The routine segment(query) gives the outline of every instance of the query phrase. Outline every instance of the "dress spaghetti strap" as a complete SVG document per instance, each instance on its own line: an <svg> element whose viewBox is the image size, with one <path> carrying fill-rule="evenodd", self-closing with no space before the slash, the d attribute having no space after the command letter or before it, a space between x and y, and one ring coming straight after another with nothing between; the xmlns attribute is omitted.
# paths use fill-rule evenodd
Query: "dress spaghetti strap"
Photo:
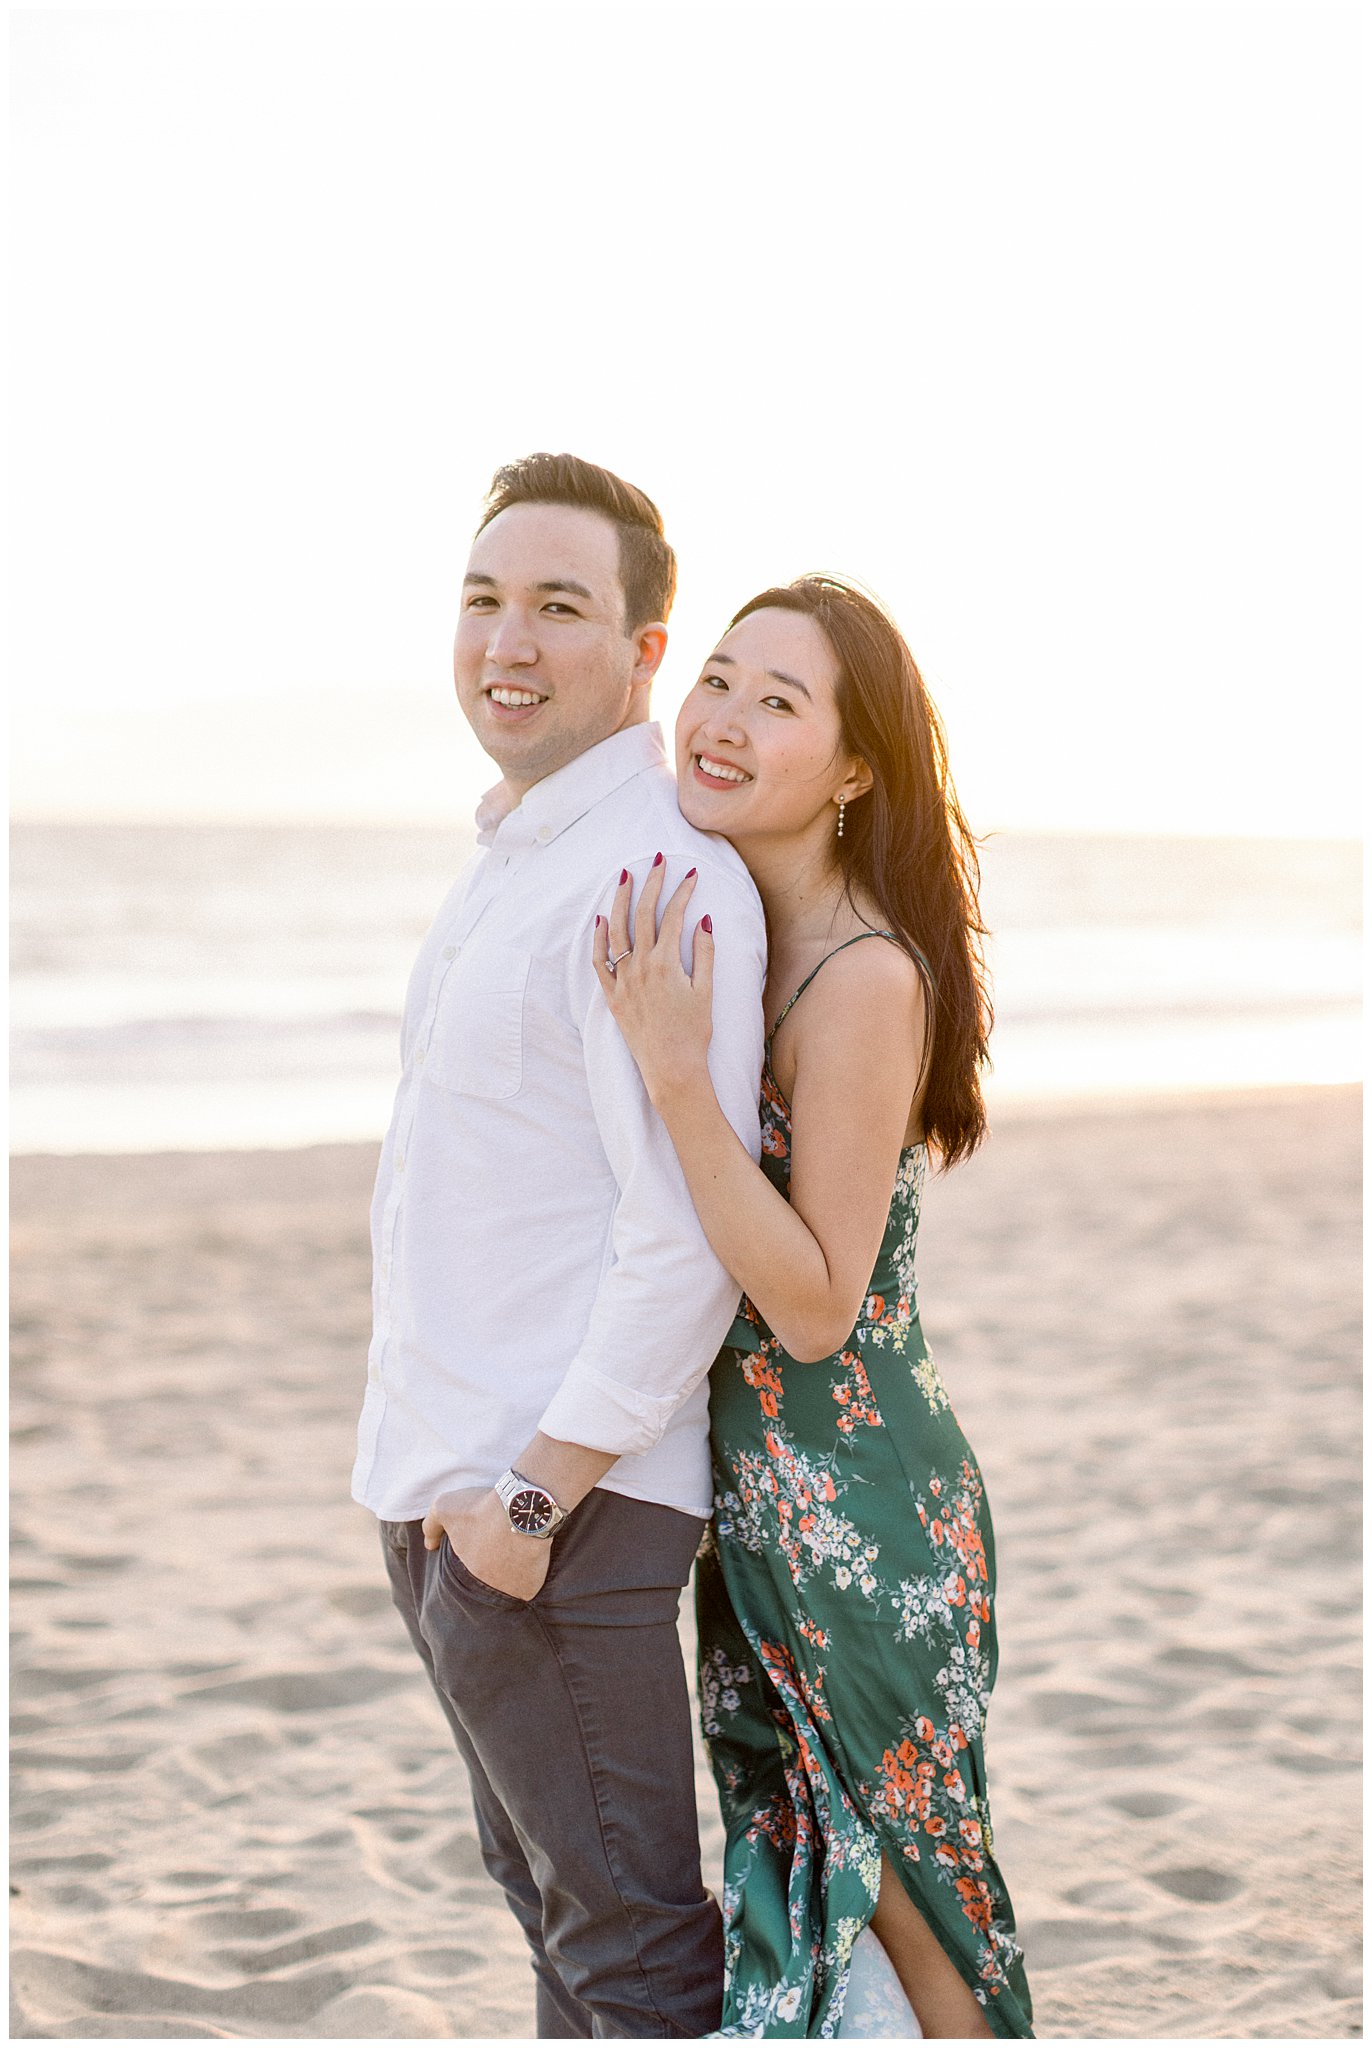
<svg viewBox="0 0 1372 2048"><path fill-rule="evenodd" d="M884 938L904 950L913 951L929 983L931 994L936 993L936 984L927 959L921 950L907 945L897 934L886 930L873 929L857 934L834 949L821 960L786 1001L766 1038L765 1047L769 1052L772 1041L791 1008L805 992L826 963L846 948L867 938L876 937Z"/></svg>

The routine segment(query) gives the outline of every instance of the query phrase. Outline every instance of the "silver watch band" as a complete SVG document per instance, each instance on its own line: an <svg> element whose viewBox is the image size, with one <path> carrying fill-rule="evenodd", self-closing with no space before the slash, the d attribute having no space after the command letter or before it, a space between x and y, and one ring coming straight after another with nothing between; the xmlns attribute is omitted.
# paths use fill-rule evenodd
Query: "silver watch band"
<svg viewBox="0 0 1372 2048"><path fill-rule="evenodd" d="M509 1467L495 1483L495 1489L504 1506L512 1528L517 1533L541 1540L547 1540L567 1518L567 1511L560 1506L549 1489Z"/></svg>

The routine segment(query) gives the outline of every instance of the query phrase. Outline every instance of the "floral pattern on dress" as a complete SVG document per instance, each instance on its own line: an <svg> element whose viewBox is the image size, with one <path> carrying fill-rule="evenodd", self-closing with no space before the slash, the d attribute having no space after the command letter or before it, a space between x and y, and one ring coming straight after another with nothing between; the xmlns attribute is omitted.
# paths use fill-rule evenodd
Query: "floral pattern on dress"
<svg viewBox="0 0 1372 2048"><path fill-rule="evenodd" d="M832 2039L839 2028L854 1941L870 1919L886 1857L1002 2037L1032 2038L1030 1999L1009 1896L994 1857L982 1743L995 1666L993 1533L980 1472L920 1331L913 1265L926 1156L918 1145L903 1152L881 1252L854 1331L840 1350L819 1364L794 1361L747 1300L712 1373L711 1432L716 1514L697 1571L702 1720L725 1816L726 2037ZM783 1193L789 1193L790 1115L767 1060L762 1083L763 1168Z"/></svg>

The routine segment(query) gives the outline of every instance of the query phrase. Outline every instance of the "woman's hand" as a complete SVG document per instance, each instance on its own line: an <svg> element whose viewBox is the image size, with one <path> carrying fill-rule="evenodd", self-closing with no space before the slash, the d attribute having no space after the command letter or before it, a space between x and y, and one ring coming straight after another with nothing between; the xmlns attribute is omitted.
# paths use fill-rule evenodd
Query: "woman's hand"
<svg viewBox="0 0 1372 2048"><path fill-rule="evenodd" d="M629 912L632 883L626 869L615 894L609 919L597 917L592 960L606 1000L639 1067L650 1098L658 1109L675 1090L709 1084L707 1057L712 1027L713 935L708 915L695 925L690 977L680 964L684 920L698 878L693 867L667 903L659 927L656 916L666 868L659 853L640 892L631 932Z"/></svg>

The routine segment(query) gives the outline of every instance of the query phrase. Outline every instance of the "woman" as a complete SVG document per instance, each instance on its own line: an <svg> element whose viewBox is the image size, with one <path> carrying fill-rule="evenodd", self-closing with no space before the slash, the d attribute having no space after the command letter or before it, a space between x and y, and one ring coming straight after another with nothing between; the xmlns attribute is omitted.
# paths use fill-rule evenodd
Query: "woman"
<svg viewBox="0 0 1372 2048"><path fill-rule="evenodd" d="M678 798L690 823L727 836L747 862L766 907L770 947L760 1169L719 1110L708 1071L712 951L729 933L696 927L689 979L680 953L692 877L658 914L662 869L653 870L630 924L630 883L594 937L598 976L678 1153L704 1228L746 1296L712 1373L713 1540L698 1568L701 1709L726 1822L726 2033L827 2038L839 2029L855 1938L870 1923L927 2037L1030 2036L1031 2007L1009 1900L993 1856L981 1737L995 1666L993 1535L980 1475L919 1329L912 1259L929 1144L947 1165L971 1153L985 1131L979 1076L990 1021L980 967L975 853L949 781L940 725L902 636L870 597L835 578L807 577L745 604L704 669L677 722Z"/></svg>

